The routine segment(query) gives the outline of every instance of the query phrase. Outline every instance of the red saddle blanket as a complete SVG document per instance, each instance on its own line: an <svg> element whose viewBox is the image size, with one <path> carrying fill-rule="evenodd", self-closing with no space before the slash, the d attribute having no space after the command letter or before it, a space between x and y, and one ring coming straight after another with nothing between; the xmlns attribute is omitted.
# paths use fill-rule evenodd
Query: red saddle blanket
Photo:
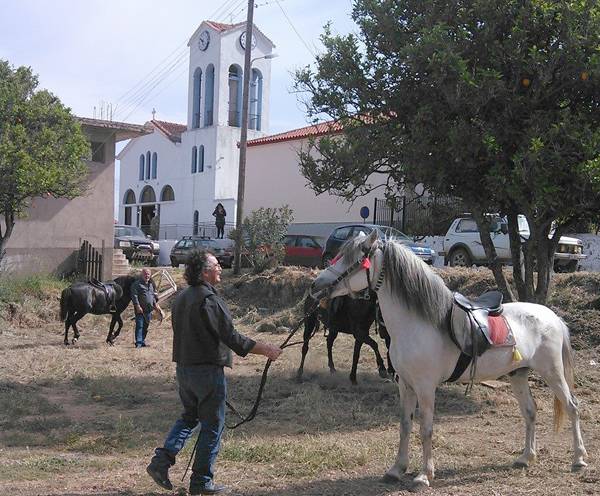
<svg viewBox="0 0 600 496"><path fill-rule="evenodd" d="M504 316L500 315L498 316L488 316L489 338L491 342L492 346L511 346L515 344L514 336Z"/></svg>

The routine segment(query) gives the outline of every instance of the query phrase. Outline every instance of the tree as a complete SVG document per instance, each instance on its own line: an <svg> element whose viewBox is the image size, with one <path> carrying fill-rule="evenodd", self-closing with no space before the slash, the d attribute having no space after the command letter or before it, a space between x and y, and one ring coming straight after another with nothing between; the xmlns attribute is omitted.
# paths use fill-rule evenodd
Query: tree
<svg viewBox="0 0 600 496"><path fill-rule="evenodd" d="M44 196L59 198L73 198L81 194L88 169L81 159L89 155L89 145L77 121L59 99L46 90L36 91L38 79L28 67L13 68L8 62L0 60L0 212L4 221L4 233L0 223L0 261L5 253L5 248L12 233L17 219L25 214L32 198Z"/></svg>
<svg viewBox="0 0 600 496"><path fill-rule="evenodd" d="M433 193L459 196L476 218L497 283L509 298L513 297L496 257L485 213L498 212L508 215L514 278L520 300L546 301L554 253L560 236L571 222L596 217L600 209L598 186L600 175L600 7L597 0L558 1L532 0L354 0L353 16L360 33L345 36L333 35L328 25L322 37L326 52L316 57L316 68L307 67L296 72L296 89L307 94L307 106L310 117L327 115L343 130L341 135L325 136L300 153L301 170L317 193L329 191L351 200L371 190L370 177L384 175L387 196L400 195L403 185L422 183ZM526 215L532 236L522 244L518 233L517 214Z"/></svg>
<svg viewBox="0 0 600 496"><path fill-rule="evenodd" d="M283 240L287 232L289 224L293 221L293 213L287 204L279 208L260 208L251 212L249 216L245 217L242 224L242 233L243 239L240 245L245 247L247 251L247 258L255 273L260 273L273 264L281 263L285 255L285 248L283 244ZM238 234L235 229L230 233L229 238L236 240Z"/></svg>

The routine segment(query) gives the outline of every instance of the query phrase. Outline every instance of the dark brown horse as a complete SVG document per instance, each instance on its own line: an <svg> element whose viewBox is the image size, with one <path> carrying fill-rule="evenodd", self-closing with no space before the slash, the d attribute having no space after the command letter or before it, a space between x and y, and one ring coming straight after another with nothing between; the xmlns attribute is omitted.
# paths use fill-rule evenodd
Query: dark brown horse
<svg viewBox="0 0 600 496"><path fill-rule="evenodd" d="M60 317L65 323L64 345L69 345L68 334L69 327L73 326L73 338L71 342L74 345L80 336L76 323L84 316L89 313L97 315L106 314L111 314L112 318L106 340L108 344L113 345L121 330L123 325L121 314L127 307L131 300L131 287L136 278L132 276L123 276L104 284L115 292L114 305L107 298L107 293L96 285L89 282L77 282L62 291L60 302ZM118 322L118 327L115 333L114 328Z"/></svg>
<svg viewBox="0 0 600 496"><path fill-rule="evenodd" d="M379 375L384 379L394 372L389 359L388 351L388 368L387 372L376 341L369 335L370 327L378 317L377 301L374 293L371 293L369 300L364 297L353 298L346 296L335 298L329 302L326 308L319 306L313 312L308 314L305 321L301 363L297 372L297 380L302 379L305 358L308 352L310 339L318 330L321 322L327 330L327 336L328 365L331 373L336 372L332 354L333 344L339 332L353 335L355 339L353 359L350 377L352 384L356 384L356 373L362 345L367 344L372 348L375 354ZM382 319L378 318L379 335L385 340L388 350L390 339ZM304 304L304 310L305 314L315 307L315 300L307 295Z"/></svg>

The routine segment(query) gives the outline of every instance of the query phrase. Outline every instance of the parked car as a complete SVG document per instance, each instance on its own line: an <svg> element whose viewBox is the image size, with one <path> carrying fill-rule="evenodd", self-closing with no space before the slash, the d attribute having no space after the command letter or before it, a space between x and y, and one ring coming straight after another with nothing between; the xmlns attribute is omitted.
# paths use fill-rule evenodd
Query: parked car
<svg viewBox="0 0 600 496"><path fill-rule="evenodd" d="M289 265L294 265L310 267L315 267L320 266L323 250L318 238L310 235L290 234L284 238L285 252L284 264Z"/></svg>
<svg viewBox="0 0 600 496"><path fill-rule="evenodd" d="M393 239L410 248L412 252L428 264L433 265L437 255L436 251L423 243L418 243L405 234L391 227L372 224L353 224L338 227L331 233L326 242L324 251L321 259L322 267L327 267L335 257L344 242L359 235L369 235L373 230L377 230L381 238L386 239Z"/></svg>
<svg viewBox="0 0 600 496"><path fill-rule="evenodd" d="M480 238L480 234L475 220L472 216L464 215L454 220L450 226L444 238L443 247L445 265L456 266L487 265L487 258ZM587 257L583 253L583 242L576 238L561 236L554 258L554 270L558 272L573 272L578 269L580 261ZM491 237L500 261L508 264L512 262L506 219L496 215L491 222ZM529 226L524 215L518 215L519 235L526 240L530 234Z"/></svg>
<svg viewBox="0 0 600 496"><path fill-rule="evenodd" d="M157 265L160 252L160 248L159 243L151 240L149 235L147 236L139 227L126 225L114 225L114 248L121 249L129 261L138 260L151 265Z"/></svg>
<svg viewBox="0 0 600 496"><path fill-rule="evenodd" d="M233 263L234 253L233 241L229 239L216 239L198 236L184 236L172 247L170 255L170 259L172 267L177 267L181 264L185 264L192 249L199 248L204 248L214 254L220 264L224 268L231 268Z"/></svg>

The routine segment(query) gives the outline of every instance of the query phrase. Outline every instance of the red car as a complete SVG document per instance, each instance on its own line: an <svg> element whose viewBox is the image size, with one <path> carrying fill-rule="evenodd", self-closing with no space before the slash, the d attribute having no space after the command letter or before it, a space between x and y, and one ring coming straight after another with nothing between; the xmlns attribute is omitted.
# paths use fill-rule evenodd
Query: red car
<svg viewBox="0 0 600 496"><path fill-rule="evenodd" d="M321 263L322 251L322 246L319 242L319 238L308 235L291 234L286 236L284 240L285 252L284 264L289 265L294 265L310 267L319 267Z"/></svg>

